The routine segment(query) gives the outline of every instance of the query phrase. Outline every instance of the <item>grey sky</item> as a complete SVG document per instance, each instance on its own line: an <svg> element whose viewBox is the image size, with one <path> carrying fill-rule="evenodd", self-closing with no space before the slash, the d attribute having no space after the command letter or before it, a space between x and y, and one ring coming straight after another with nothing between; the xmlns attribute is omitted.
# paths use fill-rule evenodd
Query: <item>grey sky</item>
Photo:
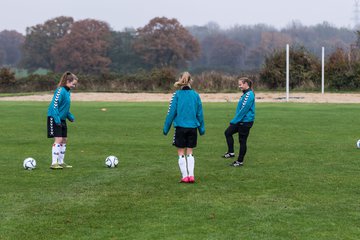
<svg viewBox="0 0 360 240"><path fill-rule="evenodd" d="M237 25L253 25L259 23L264 23L279 28L286 27L292 20L299 21L304 25L314 25L326 21L338 27L353 27L353 21L355 0L237 0L116 0L34 0L30 1L18 0L0 0L1 13L0 18L0 30L16 30L24 34L26 27L44 23L45 21L58 16L70 16L77 20L89 18L105 21L115 30L119 31L127 27L142 27L148 23L151 18L159 17L177 18L183 26L198 25L204 25L211 21L217 22L223 28L228 28Z"/></svg>

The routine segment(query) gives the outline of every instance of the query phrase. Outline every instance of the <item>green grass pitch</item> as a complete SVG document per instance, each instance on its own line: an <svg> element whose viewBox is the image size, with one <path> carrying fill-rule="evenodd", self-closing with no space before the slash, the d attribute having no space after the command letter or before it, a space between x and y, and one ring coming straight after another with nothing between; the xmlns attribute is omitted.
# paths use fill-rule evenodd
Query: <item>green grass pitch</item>
<svg viewBox="0 0 360 240"><path fill-rule="evenodd" d="M179 184L180 175L177 163L176 149L171 145L173 130L166 136L162 136L162 127L168 107L167 103L90 103L73 102L71 109L76 118L75 123L68 123L69 139L65 160L74 168L55 171L49 169L52 140L46 138L46 115L48 103L26 102L0 102L0 125L1 129L0 148L0 239L209 239L327 239L359 239L360 232L360 150L355 147L356 140L360 137L360 106L356 104L321 104L257 103L256 121L250 133L245 166L241 168L232 168L227 165L231 162L220 157L226 150L224 131L235 112L236 103L204 103L206 134L200 138L194 153L196 158L195 173L197 182L193 184ZM121 160L117 169L105 168L104 161L108 155L115 155ZM37 169L30 171L22 169L22 162L27 156L37 159Z"/></svg>

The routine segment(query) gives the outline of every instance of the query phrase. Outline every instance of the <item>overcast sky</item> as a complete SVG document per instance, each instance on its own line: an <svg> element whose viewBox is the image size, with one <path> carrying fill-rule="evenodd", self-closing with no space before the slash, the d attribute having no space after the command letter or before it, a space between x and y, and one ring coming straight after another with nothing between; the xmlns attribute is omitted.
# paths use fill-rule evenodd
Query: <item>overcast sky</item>
<svg viewBox="0 0 360 240"><path fill-rule="evenodd" d="M352 27L356 0L232 0L100 0L0 0L0 30L15 30L24 34L26 28L37 24L41 24L50 19L61 16L72 16L76 21L88 18L105 21L116 31L120 31L127 27L142 27L155 17L176 18L184 26L198 25L202 26L212 21L217 23L223 28L228 28L237 25L251 25L262 23L273 26L279 29L285 27L294 20L299 21L306 26L318 24L326 21L337 27Z"/></svg>

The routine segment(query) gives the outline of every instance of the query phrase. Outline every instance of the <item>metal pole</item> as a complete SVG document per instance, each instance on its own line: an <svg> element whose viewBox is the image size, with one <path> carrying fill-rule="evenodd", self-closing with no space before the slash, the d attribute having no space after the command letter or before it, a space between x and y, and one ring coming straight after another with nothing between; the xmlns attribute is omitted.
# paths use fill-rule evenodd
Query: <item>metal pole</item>
<svg viewBox="0 0 360 240"><path fill-rule="evenodd" d="M322 83L322 87L321 90L323 95L324 93L324 67L325 61L324 63L325 56L324 58L325 54L325 49L326 48L322 47L322 80L321 85Z"/></svg>
<svg viewBox="0 0 360 240"><path fill-rule="evenodd" d="M287 44L286 47L286 100L288 103L289 99L289 44Z"/></svg>

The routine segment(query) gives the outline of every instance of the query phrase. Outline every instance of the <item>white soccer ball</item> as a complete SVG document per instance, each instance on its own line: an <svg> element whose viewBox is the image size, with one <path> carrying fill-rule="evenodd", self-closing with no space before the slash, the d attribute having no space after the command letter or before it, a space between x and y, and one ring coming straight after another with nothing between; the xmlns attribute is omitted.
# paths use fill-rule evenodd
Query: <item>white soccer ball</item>
<svg viewBox="0 0 360 240"><path fill-rule="evenodd" d="M105 163L107 167L112 168L117 167L117 166L119 162L117 157L115 156L109 156L105 159Z"/></svg>
<svg viewBox="0 0 360 240"><path fill-rule="evenodd" d="M23 161L23 165L24 169L28 170L32 170L36 168L36 160L30 157L28 158L27 158Z"/></svg>
<svg viewBox="0 0 360 240"><path fill-rule="evenodd" d="M360 149L360 139L358 140L357 141L356 145L358 149L359 147Z"/></svg>

